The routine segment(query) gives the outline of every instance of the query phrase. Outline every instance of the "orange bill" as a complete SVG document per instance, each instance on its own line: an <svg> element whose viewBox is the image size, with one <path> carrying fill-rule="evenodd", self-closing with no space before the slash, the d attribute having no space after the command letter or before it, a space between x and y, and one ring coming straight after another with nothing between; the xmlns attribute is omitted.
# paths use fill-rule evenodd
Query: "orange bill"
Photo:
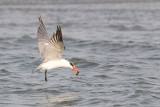
<svg viewBox="0 0 160 107"><path fill-rule="evenodd" d="M75 71L75 72L78 77L79 71L75 66L71 66L74 68L71 70Z"/></svg>

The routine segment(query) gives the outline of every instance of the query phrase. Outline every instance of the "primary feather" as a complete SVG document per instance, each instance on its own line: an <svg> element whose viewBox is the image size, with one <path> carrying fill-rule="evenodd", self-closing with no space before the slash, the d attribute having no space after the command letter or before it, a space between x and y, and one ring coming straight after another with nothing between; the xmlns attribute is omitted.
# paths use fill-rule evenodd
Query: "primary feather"
<svg viewBox="0 0 160 107"><path fill-rule="evenodd" d="M64 45L62 36L61 27L59 26L57 26L57 29L56 34L54 33L51 39L48 36L48 34L41 18L40 16L39 18L40 24L38 28L37 36L39 41L38 45L39 47L40 53L43 59L43 62L48 62L46 61L61 59L62 53L64 49Z"/></svg>

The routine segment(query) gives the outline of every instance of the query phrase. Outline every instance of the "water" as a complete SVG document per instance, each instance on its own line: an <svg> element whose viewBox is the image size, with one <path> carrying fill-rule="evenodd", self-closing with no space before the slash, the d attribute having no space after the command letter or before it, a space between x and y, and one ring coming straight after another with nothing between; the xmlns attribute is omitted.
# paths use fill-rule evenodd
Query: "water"
<svg viewBox="0 0 160 107"><path fill-rule="evenodd" d="M63 106L84 107L159 107L160 103L160 2L125 2L121 3L93 2L69 2L66 4L61 1L60 3L55 1L38 2L38 3L30 1L26 2L21 1L17 2L13 2L3 0L5 1L1 1L0 10L0 90L0 106L7 107L59 107ZM31 71L37 67L41 63L41 59L38 48L36 35L38 24L38 16L42 16L43 19L48 32L50 36L55 32L57 25L61 25L63 34L64 42L66 49L63 53L63 58L67 59L73 62L80 71L80 75L76 76L74 71L69 69L59 68L48 71L48 82L45 82L44 77L44 72L32 74Z"/></svg>

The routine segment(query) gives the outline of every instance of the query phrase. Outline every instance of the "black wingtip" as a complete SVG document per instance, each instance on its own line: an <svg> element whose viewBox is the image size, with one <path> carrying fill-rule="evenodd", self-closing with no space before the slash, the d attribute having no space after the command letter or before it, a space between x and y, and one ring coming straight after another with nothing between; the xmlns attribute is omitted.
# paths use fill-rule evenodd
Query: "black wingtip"
<svg viewBox="0 0 160 107"><path fill-rule="evenodd" d="M56 41L54 42L59 42L59 41L63 43L62 33L60 25L58 27L57 25L56 35L54 32L52 38L51 37L52 42Z"/></svg>
<svg viewBox="0 0 160 107"><path fill-rule="evenodd" d="M57 30L61 30L61 26L59 26L61 25L57 26Z"/></svg>
<svg viewBox="0 0 160 107"><path fill-rule="evenodd" d="M57 29L56 34L62 35L61 29L60 25L56 27L58 28Z"/></svg>
<svg viewBox="0 0 160 107"><path fill-rule="evenodd" d="M59 35L59 39L62 43L63 42L62 33L60 25L58 26L57 27L57 34Z"/></svg>
<svg viewBox="0 0 160 107"><path fill-rule="evenodd" d="M38 17L39 19L40 22L42 19L42 17L41 16Z"/></svg>

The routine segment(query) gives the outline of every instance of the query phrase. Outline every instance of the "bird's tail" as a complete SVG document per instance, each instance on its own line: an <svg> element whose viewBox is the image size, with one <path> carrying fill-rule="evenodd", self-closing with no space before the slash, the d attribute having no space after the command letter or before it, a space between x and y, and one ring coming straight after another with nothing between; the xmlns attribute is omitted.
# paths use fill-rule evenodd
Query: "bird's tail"
<svg viewBox="0 0 160 107"><path fill-rule="evenodd" d="M37 68L32 71L32 73L39 72L43 69L42 68L40 64Z"/></svg>

